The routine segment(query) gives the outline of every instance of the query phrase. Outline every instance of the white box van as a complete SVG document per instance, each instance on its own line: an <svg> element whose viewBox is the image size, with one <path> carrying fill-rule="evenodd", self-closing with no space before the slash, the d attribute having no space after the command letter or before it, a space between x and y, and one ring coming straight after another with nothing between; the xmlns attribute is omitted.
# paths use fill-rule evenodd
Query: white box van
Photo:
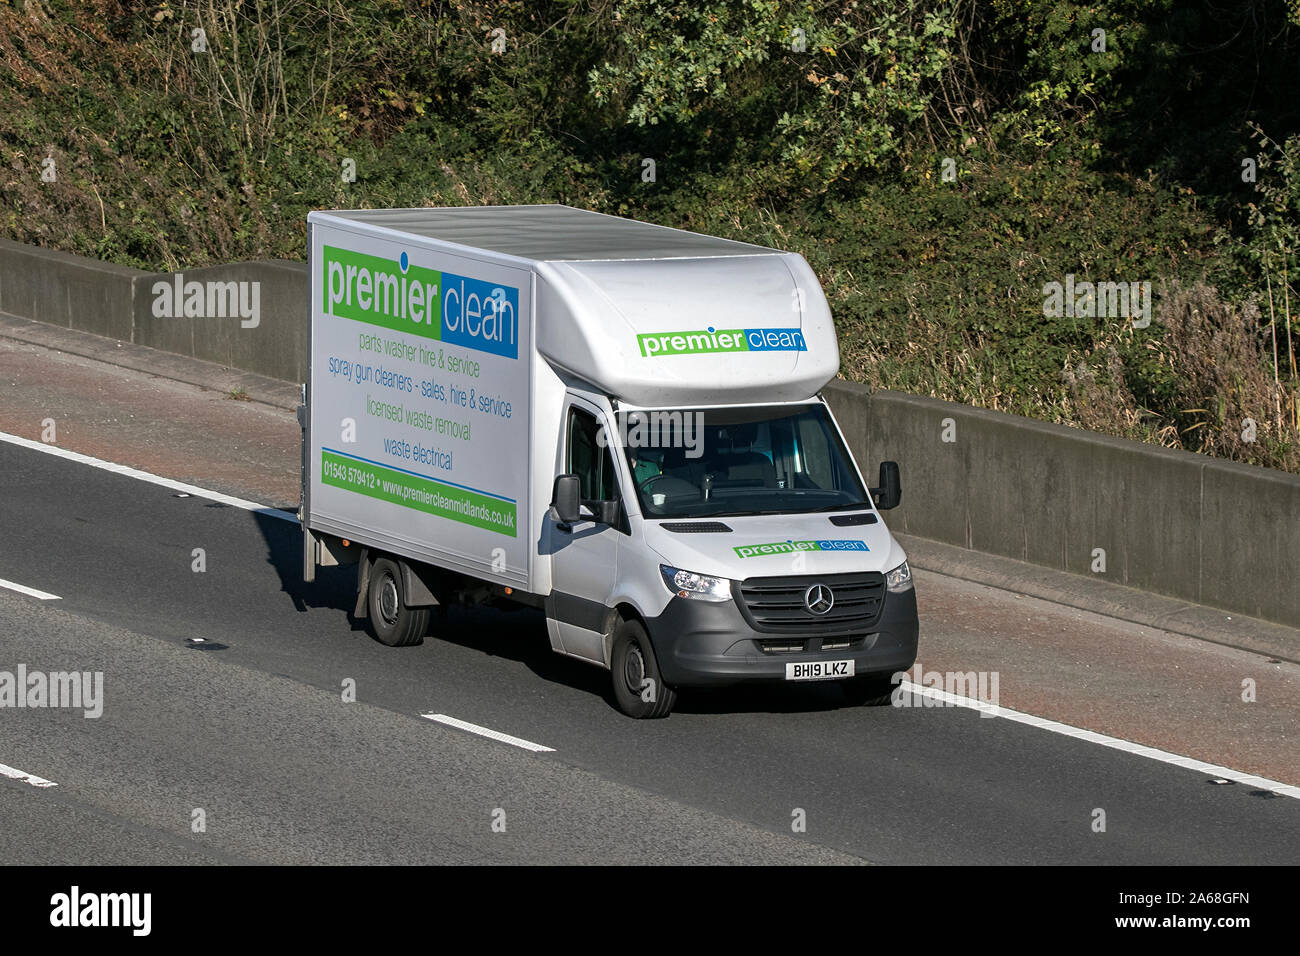
<svg viewBox="0 0 1300 956"><path fill-rule="evenodd" d="M431 608L454 601L528 604L544 611L552 649L610 670L619 707L633 717L662 717L672 711L679 689L748 681L840 681L851 701L883 703L892 673L910 668L917 652L918 614L907 558L877 513L898 505L898 465L882 463L878 487L868 489L819 390L838 372L839 351L828 306L813 271L797 254L554 205L312 212L308 218L311 295L309 380L304 388L303 511L305 578L313 581L317 565L358 563L357 616L367 618L375 638L390 646L419 643L429 627Z"/></svg>

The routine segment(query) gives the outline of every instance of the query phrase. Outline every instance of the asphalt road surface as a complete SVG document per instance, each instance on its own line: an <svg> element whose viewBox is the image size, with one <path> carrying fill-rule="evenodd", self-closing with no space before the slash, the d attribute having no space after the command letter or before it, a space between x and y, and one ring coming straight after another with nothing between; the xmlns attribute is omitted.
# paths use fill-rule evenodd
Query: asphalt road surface
<svg viewBox="0 0 1300 956"><path fill-rule="evenodd" d="M542 618L534 612L451 609L421 647L394 649L378 645L352 617L354 569L327 569L313 586L301 583L300 532L295 524L9 444L0 444L0 580L59 596L55 601L0 587L0 670L103 672L103 714L95 719L76 709L0 709L0 765L54 782L52 787L0 775L0 858L11 863L567 863L923 863L1293 864L1300 861L1300 800L1241 784L1216 784L1204 773L958 707L853 708L832 684L687 693L669 720L632 722L614 710L605 671L551 653ZM437 713L552 749L534 752L427 718Z"/></svg>

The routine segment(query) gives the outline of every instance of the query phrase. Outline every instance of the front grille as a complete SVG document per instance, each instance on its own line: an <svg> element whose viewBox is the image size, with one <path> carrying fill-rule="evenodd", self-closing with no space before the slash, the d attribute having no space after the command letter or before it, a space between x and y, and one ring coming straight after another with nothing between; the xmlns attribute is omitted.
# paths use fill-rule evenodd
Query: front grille
<svg viewBox="0 0 1300 956"><path fill-rule="evenodd" d="M883 606L885 592L884 577L879 571L858 573L775 577L752 577L733 584L733 595L750 625L757 631L792 635L865 634L877 623ZM804 598L806 591L817 583L830 588L834 597L833 606L826 614L816 615L807 609Z"/></svg>

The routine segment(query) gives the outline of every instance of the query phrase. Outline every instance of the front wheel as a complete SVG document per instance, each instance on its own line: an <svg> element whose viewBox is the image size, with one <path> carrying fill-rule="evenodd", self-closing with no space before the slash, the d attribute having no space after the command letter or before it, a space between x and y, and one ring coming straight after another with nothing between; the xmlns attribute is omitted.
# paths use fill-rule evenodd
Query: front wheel
<svg viewBox="0 0 1300 956"><path fill-rule="evenodd" d="M651 643L643 625L639 621L621 621L615 633L612 651L611 669L615 698L622 713L637 719L654 719L668 716L674 708L677 698L676 691L664 683Z"/></svg>
<svg viewBox="0 0 1300 956"><path fill-rule="evenodd" d="M379 558L372 564L368 589L368 610L372 634L380 643L395 647L415 645L421 643L430 621L430 609L406 607L400 567L391 559Z"/></svg>

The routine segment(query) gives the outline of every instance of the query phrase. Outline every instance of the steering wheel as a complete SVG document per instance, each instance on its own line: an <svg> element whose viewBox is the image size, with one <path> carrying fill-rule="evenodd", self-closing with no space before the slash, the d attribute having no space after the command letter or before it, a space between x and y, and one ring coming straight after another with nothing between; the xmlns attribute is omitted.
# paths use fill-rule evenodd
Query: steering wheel
<svg viewBox="0 0 1300 956"><path fill-rule="evenodd" d="M650 487L657 482L666 478L673 477L663 473L659 473L650 476L639 483L638 490L644 493L650 493Z"/></svg>

